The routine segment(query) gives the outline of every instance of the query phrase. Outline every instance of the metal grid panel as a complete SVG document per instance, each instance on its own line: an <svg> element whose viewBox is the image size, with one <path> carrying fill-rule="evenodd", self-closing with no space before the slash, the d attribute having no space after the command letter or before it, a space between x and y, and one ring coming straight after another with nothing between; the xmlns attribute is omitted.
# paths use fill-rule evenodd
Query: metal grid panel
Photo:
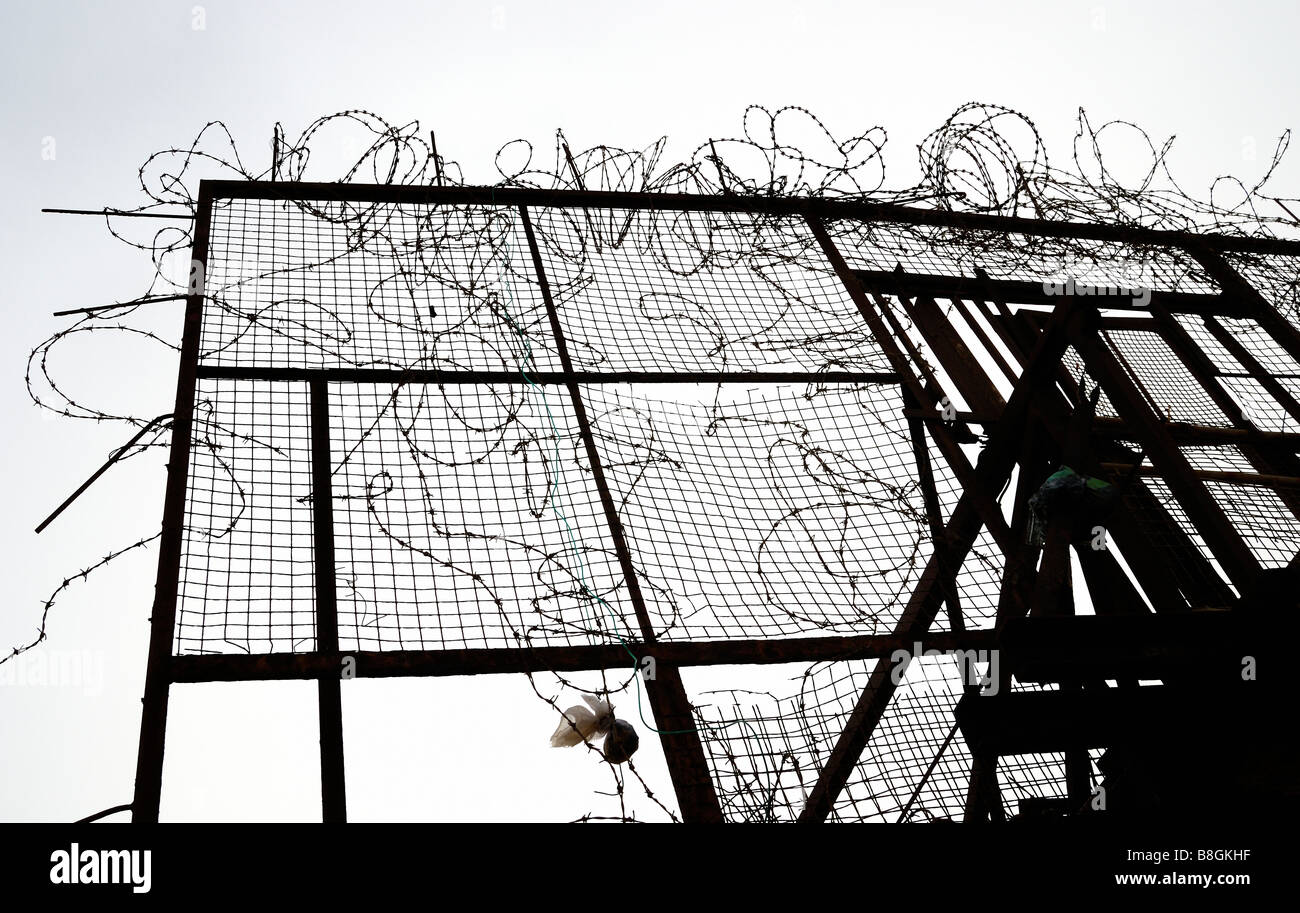
<svg viewBox="0 0 1300 913"><path fill-rule="evenodd" d="M1122 242L1050 238L1003 232L845 220L834 221L830 226L841 253L853 269L890 272L899 266L907 273L972 278L979 267L993 279L1031 281L1064 280L1069 278L1091 286L1217 294L1217 286L1194 260L1173 247L1143 247Z"/></svg>
<svg viewBox="0 0 1300 913"><path fill-rule="evenodd" d="M1262 431L1295 433L1300 432L1300 424L1261 382L1252 378L1222 377L1220 382L1240 408L1244 419Z"/></svg>
<svg viewBox="0 0 1300 913"><path fill-rule="evenodd" d="M213 209L201 365L291 368L380 367L434 369L513 369L525 364L542 369L559 369L517 209L474 205L364 204L233 199L218 201Z"/></svg>
<svg viewBox="0 0 1300 913"><path fill-rule="evenodd" d="M1218 372L1230 374L1245 374L1245 368L1211 332L1206 325L1207 318L1189 315L1174 315L1174 319L1193 341L1198 349L1208 358Z"/></svg>
<svg viewBox="0 0 1300 913"><path fill-rule="evenodd" d="M1224 254L1224 259L1241 276L1271 305L1294 325L1300 328L1300 257L1296 256L1231 252Z"/></svg>
<svg viewBox="0 0 1300 913"><path fill-rule="evenodd" d="M1112 350L1151 404L1156 414L1169 420L1225 427L1231 424L1227 416L1171 347L1157 332L1142 330L1106 330L1104 336Z"/></svg>
<svg viewBox="0 0 1300 913"><path fill-rule="evenodd" d="M928 555L928 531L897 390L890 386L770 384L758 389L683 389L695 402L651 398L610 385L582 390L634 559L650 584L646 594L657 632L673 640L787 636L822 632L885 633L891 628Z"/></svg>
<svg viewBox="0 0 1300 913"><path fill-rule="evenodd" d="M208 379L199 383L195 408L175 637L175 653L250 653L305 652L315 650L315 608L310 419L307 384Z"/></svg>
<svg viewBox="0 0 1300 913"><path fill-rule="evenodd" d="M907 813L907 820L922 821L938 818L961 820L972 761L961 733L957 733L940 757L946 738L953 728L953 711L962 693L956 661L945 658L923 658L909 665L898 694L888 706L832 814L832 820L898 821ZM923 782L926 770L938 758L933 770Z"/></svg>
<svg viewBox="0 0 1300 913"><path fill-rule="evenodd" d="M1216 471L1231 471L1251 473L1256 471L1254 466L1239 446L1186 446L1179 449L1193 469ZM1144 465L1149 465L1149 461L1144 459ZM1130 449L1137 445L1130 444Z"/></svg>
<svg viewBox="0 0 1300 913"><path fill-rule="evenodd" d="M1223 317L1218 317L1218 322L1233 335L1237 342L1241 344L1269 375L1288 375L1295 377L1300 376L1300 365L1272 336L1267 330L1254 320Z"/></svg>
<svg viewBox="0 0 1300 913"><path fill-rule="evenodd" d="M889 367L842 284L822 255L804 220L737 213L681 212L617 209L593 216L576 209L543 208L529 211L537 228L544 265L576 369L665 371L884 370Z"/></svg>
<svg viewBox="0 0 1300 913"><path fill-rule="evenodd" d="M1263 486L1250 484L1238 484L1210 481L1205 485L1262 566L1267 568L1284 567L1300 552L1300 523L1277 493Z"/></svg>
<svg viewBox="0 0 1300 913"><path fill-rule="evenodd" d="M579 436L573 408L563 387L519 385L331 385L333 473L341 648L366 650L513 647L612 642L633 636L635 622Z"/></svg>

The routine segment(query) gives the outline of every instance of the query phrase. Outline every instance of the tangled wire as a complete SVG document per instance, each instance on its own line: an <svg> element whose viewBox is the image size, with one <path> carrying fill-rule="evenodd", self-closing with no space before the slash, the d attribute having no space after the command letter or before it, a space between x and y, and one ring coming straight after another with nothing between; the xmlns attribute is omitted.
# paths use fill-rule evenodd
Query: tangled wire
<svg viewBox="0 0 1300 913"><path fill-rule="evenodd" d="M581 494L588 467L580 433L538 375L563 367L516 214L487 207L236 200L214 210L201 363L217 366L512 370L526 383L490 385L474 392L423 384L342 398L334 493L347 527L369 529L369 539L340 549L340 635L358 649L632 641L636 627L616 553L589 531L601 524L595 499ZM639 581L660 638L779 637L815 631L863 632L895 618L925 562L929 530L896 400L869 383L821 384L727 400L720 382L705 401L675 405L633 394L591 391L592 423L636 554ZM666 139L638 151L600 145L574 153L561 132L545 164L527 140L509 141L495 154L493 187L841 198L967 212L1267 237L1296 230L1300 202L1265 192L1290 140L1285 133L1258 183L1218 177L1204 200L1185 193L1168 171L1172 138L1158 145L1136 125L1116 120L1094 128L1081 110L1069 168L1055 168L1032 121L1007 107L967 103L920 143L920 181L902 190L885 188L886 132L877 126L841 142L805 108L747 108L741 136L704 141L681 163L665 164ZM782 366L813 372L883 370L886 362L806 230L777 216L553 209L536 212L538 238L575 370L760 371ZM142 295L82 312L31 351L25 379L34 403L63 416L152 430L112 456L117 462L168 445L171 424L105 409L67 393L50 364L54 347L87 334L125 333L178 351L178 343L138 323L141 313L187 293L198 178L468 186L464 173L414 121L399 127L355 109L316 119L291 143L277 123L268 167L250 169L225 125L209 122L188 147L156 151L138 170L144 203L103 212L109 232L150 257L155 274ZM304 434L248 412L247 389L231 382L202 389L195 406L195 474L210 498L187 518L187 548L205 550L207 571L183 581L177 645L183 652L291 652L310 640L311 594L280 609L257 609L271 591L238 593L232 581L241 531L299 531L312 497ZM841 222L828 226L855 266L890 270L895 264L1040 277L1082 266L1113 274L1125 254L1114 245L963 230ZM640 676L629 651L629 671L591 687L552 672L549 687L528 676L537 697L554 707L566 690L639 700ZM686 481L717 512L715 531L685 522L665 533L654 519ZM1257 256L1241 263L1294 319L1299 285L1292 265ZM1150 153L1136 180L1121 180L1102 152L1115 133L1135 138ZM99 567L158 538L156 533L129 544L63 581L44 603L37 635L0 664L41 643L55 599ZM1172 288L1205 283L1197 269L1138 254L1134 267ZM514 515L492 526L476 489L505 480L515 493ZM263 510L252 482L277 471L286 488ZM765 503L724 515L737 486L770 493ZM317 175L312 150L345 153L342 174ZM629 820L623 771L609 763L621 819ZM287 412L303 403L277 392L269 404ZM656 806L671 815L630 763L627 767ZM285 231L301 243L286 253L273 242ZM457 619L431 606L435 586ZM151 232L147 215L180 217ZM720 567L701 574L698 553ZM978 547L973 561L995 562Z"/></svg>

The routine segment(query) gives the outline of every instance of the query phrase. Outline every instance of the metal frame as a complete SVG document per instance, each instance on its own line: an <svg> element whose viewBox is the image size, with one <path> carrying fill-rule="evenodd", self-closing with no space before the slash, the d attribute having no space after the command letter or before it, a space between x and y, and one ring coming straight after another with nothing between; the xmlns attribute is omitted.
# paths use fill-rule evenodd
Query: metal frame
<svg viewBox="0 0 1300 913"><path fill-rule="evenodd" d="M721 810L677 669L682 666L875 658L875 670L800 818L815 822L828 816L892 695L886 656L917 641L937 649L987 649L999 632L966 629L952 581L979 530L987 527L1005 555L1006 567L999 622L1027 615L1035 596L1037 550L1023 546L1023 510L1007 524L997 497L1015 466L1041 473L1049 449L1066 447L1070 412L1052 386L1074 384L1059 368L1061 352L1073 344L1119 408L1121 420L1095 420L1089 431L1101 454L1115 454L1114 439L1140 439L1235 583L1246 587L1258 576L1259 566L1177 446L1188 440L1246 441L1276 457L1271 478L1298 480L1300 435L1266 434L1246 427L1211 429L1162 423L1098 337L1096 309L1044 295L1035 283L850 270L823 224L842 219L973 229L1171 247L1194 257L1224 290L1219 295L1155 294L1153 329L1170 334L1169 313L1254 317L1291 353L1300 355L1300 334L1229 267L1223 252L1300 255L1300 242L1045 221L838 200L462 187L203 181L198 202L192 258L206 269L212 202L225 198L511 206L520 213L563 370L531 374L528 382L564 386L568 391L642 635L638 644L526 648L348 653L355 676L447 675L614 668L654 651L658 676L646 686L683 816L688 821L720 821ZM892 634L714 642L657 643L586 413L580 386L592 383L719 382L865 382L898 385L904 398L935 549L896 629ZM333 567L328 384L364 382L466 384L524 382L518 372L203 367L198 364L204 297L202 286L187 295L140 737L133 820L158 821L169 687L174 682L299 679L319 681L323 818L346 821L337 613ZM803 217L891 364L889 372L598 372L573 370L529 216L529 206L763 213ZM199 378L303 381L310 389L318 644L312 653L249 656L172 656L195 392ZM958 422L984 425L989 445L973 467L950 425L937 419L944 388L903 332L888 298L898 299L973 412L959 414ZM981 326L976 329L1015 390L1006 402L935 304L935 297L975 303L1018 365L1003 358ZM947 525L941 523L924 435L929 434L965 490ZM1000 814L992 757L976 761L968 811L976 817ZM1174 604L1191 585L1156 564L1139 569L1139 582L1160 609ZM1084 572L1129 607L1141 599L1110 556L1090 559ZM1056 305L1046 325L1034 331L1012 313L1006 302ZM928 627L946 604L953 633L930 633ZM1046 433L1035 454L1024 441L1031 426ZM1071 765L1071 797L1079 790L1078 764ZM1059 539L1052 560L1058 563L1069 547Z"/></svg>

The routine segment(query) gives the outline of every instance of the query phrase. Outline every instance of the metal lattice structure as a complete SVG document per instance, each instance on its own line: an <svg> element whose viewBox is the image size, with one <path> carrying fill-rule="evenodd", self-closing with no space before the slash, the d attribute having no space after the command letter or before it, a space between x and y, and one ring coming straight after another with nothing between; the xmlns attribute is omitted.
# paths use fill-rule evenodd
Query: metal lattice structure
<svg viewBox="0 0 1300 913"><path fill-rule="evenodd" d="M348 656L358 677L612 670L627 680L655 660L643 684L685 820L909 820L1004 817L1011 803L1082 808L1106 775L1103 752L1132 738L1065 712L1059 734L1022 725L1030 701L1175 700L1187 667L1124 661L1126 646L1154 638L1182 663L1216 664L1215 634L1149 625L1173 618L1219 624L1300 552L1300 342L1295 309L1300 243L995 216L828 199L539 189L204 181L197 203L193 253L203 280L187 299L134 809L136 821L157 819L168 692L174 682L303 678L319 680L324 818L345 818L339 665ZM1120 494L1104 520L1104 545L1067 519L1050 522L1040 543L1031 536L1030 498L1061 464L1110 483ZM689 694L678 671L685 666L809 663L792 694ZM899 678L895 653L1000 650L1000 694L985 696L954 657L924 658ZM1092 637L1109 643L1083 671L1058 651ZM1074 596L1085 584L1096 617L1075 616Z"/></svg>

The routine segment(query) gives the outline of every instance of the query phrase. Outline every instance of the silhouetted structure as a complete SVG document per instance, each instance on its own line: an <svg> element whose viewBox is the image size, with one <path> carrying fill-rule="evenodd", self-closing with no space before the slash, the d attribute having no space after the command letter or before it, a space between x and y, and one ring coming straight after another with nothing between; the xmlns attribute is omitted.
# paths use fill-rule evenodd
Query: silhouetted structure
<svg viewBox="0 0 1300 913"><path fill-rule="evenodd" d="M553 168L535 165L529 143L502 147L497 186L471 187L419 132L356 110L318 119L292 144L277 126L270 169L249 172L219 122L140 168L145 207L102 212L118 237L123 218L191 220L132 242L160 264L192 247L191 287L88 308L31 354L27 381L35 402L71 417L131 422L136 435L103 466L165 442L172 453L162 533L121 548L63 585L157 537L161 547L133 817L157 819L169 685L176 682L302 678L319 680L324 818L345 818L341 678L519 673L583 691L567 674L600 669L602 700L644 688L685 820L976 820L1088 815L1170 817L1294 806L1300 762L1286 728L1295 695L1281 654L1295 639L1300 517L1300 242L1273 237L1272 225L1296 226L1292 203L1238 183L1244 203L1229 209L1152 185L1169 145L1152 144L1151 172L1137 189L1121 185L1099 161L1099 134L1081 113L1072 171L1053 168L1029 119L996 105L965 105L920 145L921 182L885 191L881 129L827 146L821 163L783 138L789 117L831 136L803 109L747 110L744 138L706 142L684 163L660 168L663 141L639 153L599 146L574 155L560 135ZM176 413L152 419L108 414L61 391L47 368L50 348L76 332L119 330L161 339L127 320L147 304L186 301ZM369 131L342 184L304 181L312 139L332 121ZM729 691L690 689L691 667L728 665ZM804 664L793 693L777 693L758 665ZM184 183L197 165L226 169L243 180Z"/></svg>
<svg viewBox="0 0 1300 913"><path fill-rule="evenodd" d="M638 669L654 658L645 685L684 818L994 818L1020 814L1159 811L1270 800L1295 793L1296 767L1262 692L1281 672L1265 650L1294 615L1291 569L1299 547L1300 333L1245 277L1293 269L1300 244L927 210L848 201L526 189L212 181L201 185L193 257L205 264L203 293L188 298L137 788L136 820L157 817L167 692L171 682L289 678L319 679L325 818L344 818L340 673L373 676ZM677 670L688 665L812 662L801 695L719 717L693 708ZM999 651L983 693L952 656L919 660L930 675L897 679L895 650ZM1031 523L1030 499L1061 466L1075 487ZM1071 551L1097 613L1076 616ZM682 382L709 386L696 402L655 392ZM1084 251L1093 275L1061 283Z"/></svg>

